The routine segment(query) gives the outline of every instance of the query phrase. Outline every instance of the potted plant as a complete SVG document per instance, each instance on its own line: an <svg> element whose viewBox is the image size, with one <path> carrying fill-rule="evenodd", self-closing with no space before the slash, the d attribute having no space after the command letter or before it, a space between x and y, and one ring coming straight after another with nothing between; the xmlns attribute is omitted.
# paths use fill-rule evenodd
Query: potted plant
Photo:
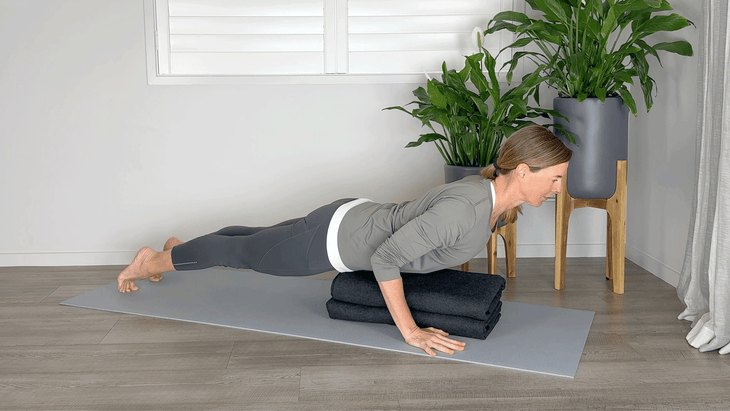
<svg viewBox="0 0 730 411"><path fill-rule="evenodd" d="M455 181L467 175L478 174L482 168L496 161L501 141L515 131L533 123L529 118L546 117L562 117L557 111L528 106L528 95L542 80L538 72L526 76L519 85L503 93L497 77L495 58L479 44L482 52L465 57L465 66L459 71L449 70L443 62L441 80L428 78L426 89L419 87L412 92L417 99L403 106L388 107L383 110L400 110L420 120L423 126L428 127L430 132L420 135L419 140L408 143L406 147L416 147L428 142L434 142L445 161L446 182ZM411 104L418 106L411 111L404 107ZM555 126L564 131L561 126Z"/></svg>
<svg viewBox="0 0 730 411"><path fill-rule="evenodd" d="M688 26L691 22L677 14L653 15L673 9L666 0L526 0L532 9L544 13L540 19L532 19L523 13L511 11L498 13L489 23L485 35L506 29L516 34L516 41L505 48L518 49L533 44L540 51L515 51L511 60L505 64L509 66L507 80L511 79L518 62L526 58L538 65L534 72L541 74L546 85L557 89L558 95L553 102L553 108L569 119L569 123L559 117L556 122L575 135L577 146L568 146L575 152L569 167L569 174L582 176L568 180L568 192L575 198L610 198L615 190L616 161L627 159L628 143L628 110L637 115L636 100L627 86L637 80L642 90L647 111L652 108L655 81L649 76L648 54L654 57L661 63L658 51L664 51L690 57L694 53L688 41L661 42L650 46L646 40L647 36L662 31L676 31ZM532 93L539 103L539 84Z"/></svg>

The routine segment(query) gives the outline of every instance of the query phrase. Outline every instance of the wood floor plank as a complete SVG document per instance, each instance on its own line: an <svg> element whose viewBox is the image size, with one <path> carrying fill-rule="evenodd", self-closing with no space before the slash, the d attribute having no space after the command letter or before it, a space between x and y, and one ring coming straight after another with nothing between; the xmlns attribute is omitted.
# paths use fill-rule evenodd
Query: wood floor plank
<svg viewBox="0 0 730 411"><path fill-rule="evenodd" d="M720 380L707 383L645 384L638 388L625 391L592 390L584 392L565 390L555 390L552 396L510 398L463 398L435 400L431 399L399 399L400 409L404 411L437 410L450 411L450 410L479 411L491 409L508 410L573 411L598 410L622 410L713 411L727 411L730 400L730 394L722 388Z"/></svg>
<svg viewBox="0 0 730 411"><path fill-rule="evenodd" d="M370 365L417 364L432 364L443 363L442 359L434 359L424 356L404 355L394 352L306 339L295 339L295 344L288 338L253 344L249 342L237 341L230 361L229 368L241 368L260 367L273 365L302 366Z"/></svg>
<svg viewBox="0 0 730 411"><path fill-rule="evenodd" d="M37 285L16 287L8 284L3 284L3 286L0 290L0 304L11 304L34 303L41 302L56 290L59 286L49 285Z"/></svg>
<svg viewBox="0 0 730 411"><path fill-rule="evenodd" d="M611 334L594 331L589 333L580 362L615 362L638 361L646 361L647 359L634 349L629 340L630 338L623 334Z"/></svg>
<svg viewBox="0 0 730 411"><path fill-rule="evenodd" d="M67 320L57 321L41 320L29 323L25 322L0 322L0 346L60 345L97 344L102 341L118 320L111 318L98 320L93 322L82 320Z"/></svg>
<svg viewBox="0 0 730 411"><path fill-rule="evenodd" d="M529 397L533 398L554 397L557 390L566 396L588 395L610 397L621 391L622 395L646 396L653 386L665 384L678 384L686 381L715 383L730 380L730 368L722 361L686 361L678 363L670 371L665 363L643 362L638 366L634 363L581 363L575 379L559 378L484 367L476 367L465 365L439 365L332 367L302 367L301 382L301 401L350 399L355 400L369 397L388 400L418 399L479 398Z"/></svg>
<svg viewBox="0 0 730 411"><path fill-rule="evenodd" d="M156 409L155 404L164 404L164 409L202 409L207 406L226 404L232 405L250 402L294 402L298 401L299 377L299 368L273 368L266 370L177 370L173 372L159 371L138 371L34 374L0 374L0 396L3 406L9 409L19 410L39 408L54 409L65 407L85 407L93 409Z"/></svg>
<svg viewBox="0 0 730 411"><path fill-rule="evenodd" d="M144 371L225 369L228 365L233 347L233 341L213 341L211 342L169 343L161 344L105 344L60 346L56 345L3 347L0 351L0 374L38 374L83 372L92 369L96 372Z"/></svg>
<svg viewBox="0 0 730 411"><path fill-rule="evenodd" d="M717 352L700 353L696 348L690 346L685 338L676 338L676 334L646 333L638 335L633 336L628 343L632 348L644 358L650 361L674 361L697 360L717 361L719 356Z"/></svg>

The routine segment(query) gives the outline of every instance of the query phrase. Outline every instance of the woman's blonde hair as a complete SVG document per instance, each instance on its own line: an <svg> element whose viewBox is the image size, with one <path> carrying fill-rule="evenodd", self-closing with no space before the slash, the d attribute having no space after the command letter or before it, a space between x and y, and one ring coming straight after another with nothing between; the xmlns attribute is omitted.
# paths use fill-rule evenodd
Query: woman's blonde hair
<svg viewBox="0 0 730 411"><path fill-rule="evenodd" d="M542 169L567 162L572 158L573 153L551 132L546 127L539 125L531 125L518 130L503 142L500 148L497 161L481 170L480 175L485 178L493 180L499 175L508 175L520 164L525 164L529 166L531 172L537 172ZM503 213L500 217L502 221L511 223L516 221L518 213L522 213L520 205Z"/></svg>

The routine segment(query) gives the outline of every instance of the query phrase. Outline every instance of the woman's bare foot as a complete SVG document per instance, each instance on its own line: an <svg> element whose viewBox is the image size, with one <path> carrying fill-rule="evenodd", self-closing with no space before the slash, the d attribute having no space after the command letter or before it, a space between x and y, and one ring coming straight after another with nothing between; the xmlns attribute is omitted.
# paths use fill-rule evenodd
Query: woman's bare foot
<svg viewBox="0 0 730 411"><path fill-rule="evenodd" d="M174 247L183 243L182 241L175 237L170 237L166 242L163 247L163 251L166 251L171 249ZM148 279L153 282L157 282L161 281L163 277L162 274L156 274L158 275L153 275Z"/></svg>
<svg viewBox="0 0 730 411"><path fill-rule="evenodd" d="M134 282L135 280L139 280L151 277L150 276L144 266L148 259L154 255L155 251L149 247L143 247L136 255L132 263L119 274L118 279L118 290L123 293L134 291L139 289Z"/></svg>

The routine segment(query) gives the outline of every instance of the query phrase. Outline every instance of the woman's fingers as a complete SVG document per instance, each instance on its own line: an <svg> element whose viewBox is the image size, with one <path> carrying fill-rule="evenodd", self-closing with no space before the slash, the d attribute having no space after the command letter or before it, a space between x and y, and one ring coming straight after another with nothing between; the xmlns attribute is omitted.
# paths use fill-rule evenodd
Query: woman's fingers
<svg viewBox="0 0 730 411"><path fill-rule="evenodd" d="M436 329L431 328L429 329L420 329L412 335L408 343L422 349L431 356L437 355L434 349L448 354L454 354L455 351L464 351L465 343L460 341L454 340L442 335L443 331ZM439 331L442 333L436 333Z"/></svg>
<svg viewBox="0 0 730 411"><path fill-rule="evenodd" d="M433 332L444 336L448 336L449 334L446 332L442 330L434 328L435 327L429 327L425 329Z"/></svg>
<svg viewBox="0 0 730 411"><path fill-rule="evenodd" d="M433 328L434 327L430 327L426 330L433 332L436 336L440 337L442 341L448 344L451 348L458 349L458 347L465 347L465 342L460 341L452 339L447 337L449 334L441 330Z"/></svg>

